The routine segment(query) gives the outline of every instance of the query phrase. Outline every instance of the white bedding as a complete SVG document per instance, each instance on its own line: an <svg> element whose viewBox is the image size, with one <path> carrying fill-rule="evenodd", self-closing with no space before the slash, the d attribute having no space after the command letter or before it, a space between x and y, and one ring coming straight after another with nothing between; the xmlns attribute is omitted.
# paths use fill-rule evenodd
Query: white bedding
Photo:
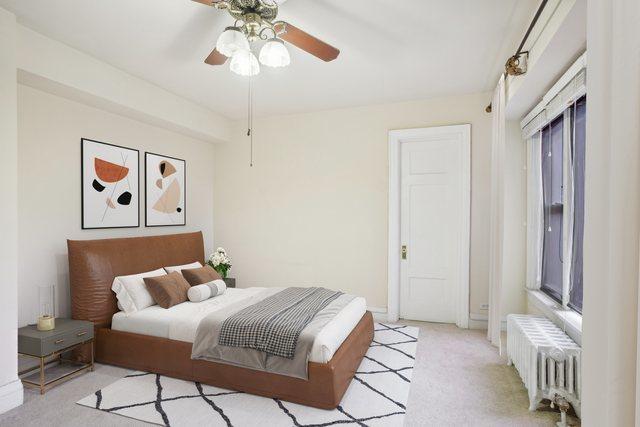
<svg viewBox="0 0 640 427"><path fill-rule="evenodd" d="M152 306L128 315L123 312L119 312L113 315L111 329L116 330L165 338L193 343L199 323L208 314L256 293L265 288L252 288L240 289L228 288L224 294L201 302L184 302L168 309L164 309L157 305ZM309 361L321 363L328 362L365 313L366 309L366 300L361 297L356 297L325 326L318 334L312 348Z"/></svg>

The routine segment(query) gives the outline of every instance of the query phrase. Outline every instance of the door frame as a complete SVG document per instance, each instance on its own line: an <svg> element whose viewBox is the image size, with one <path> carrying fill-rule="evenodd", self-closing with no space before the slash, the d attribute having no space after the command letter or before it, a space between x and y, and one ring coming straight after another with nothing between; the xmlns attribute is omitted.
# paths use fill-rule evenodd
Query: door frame
<svg viewBox="0 0 640 427"><path fill-rule="evenodd" d="M399 320L400 308L400 262L401 230L400 226L401 210L401 160L400 155L401 145L419 141L426 135L435 135L457 133L462 134L462 162L461 179L463 190L461 195L463 211L460 224L461 233L458 258L462 269L460 276L461 280L456 291L456 325L461 328L468 328L469 320L469 263L470 241L470 216L471 176L470 153L471 125L467 124L396 130L389 131L388 140L389 162L388 233L388 295L387 314L389 323Z"/></svg>

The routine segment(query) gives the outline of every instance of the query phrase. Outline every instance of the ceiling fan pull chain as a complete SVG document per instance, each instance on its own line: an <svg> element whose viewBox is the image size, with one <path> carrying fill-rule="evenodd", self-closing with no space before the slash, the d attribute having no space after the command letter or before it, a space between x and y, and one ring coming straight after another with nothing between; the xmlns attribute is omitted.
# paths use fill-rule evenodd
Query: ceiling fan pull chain
<svg viewBox="0 0 640 427"><path fill-rule="evenodd" d="M252 80L252 76L249 76L249 81L248 104L248 125L247 136L250 137L250 167L253 167L253 128L252 130L253 124L253 95Z"/></svg>

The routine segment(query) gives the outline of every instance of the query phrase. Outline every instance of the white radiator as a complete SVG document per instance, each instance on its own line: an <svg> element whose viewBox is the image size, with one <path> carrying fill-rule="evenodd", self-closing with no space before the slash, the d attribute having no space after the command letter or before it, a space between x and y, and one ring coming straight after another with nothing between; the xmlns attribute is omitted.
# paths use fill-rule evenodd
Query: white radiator
<svg viewBox="0 0 640 427"><path fill-rule="evenodd" d="M530 403L529 409L533 411L542 399L552 399L555 394L559 394L572 404L578 416L580 416L581 364L581 348L559 328L548 319L536 316L509 314L507 318L507 352L509 364L515 366L521 377L528 392Z"/></svg>

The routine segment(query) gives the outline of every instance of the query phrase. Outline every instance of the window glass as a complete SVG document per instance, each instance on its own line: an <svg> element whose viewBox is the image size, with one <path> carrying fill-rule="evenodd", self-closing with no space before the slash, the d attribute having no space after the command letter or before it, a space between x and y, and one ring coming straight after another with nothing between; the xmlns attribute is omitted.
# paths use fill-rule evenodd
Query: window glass
<svg viewBox="0 0 640 427"><path fill-rule="evenodd" d="M541 143L543 194L543 213L544 219L542 277L541 290L558 301L562 301L562 290L563 286L562 273L563 269L562 264L563 247L562 243L563 209L563 116L558 116L550 125L543 129Z"/></svg>

